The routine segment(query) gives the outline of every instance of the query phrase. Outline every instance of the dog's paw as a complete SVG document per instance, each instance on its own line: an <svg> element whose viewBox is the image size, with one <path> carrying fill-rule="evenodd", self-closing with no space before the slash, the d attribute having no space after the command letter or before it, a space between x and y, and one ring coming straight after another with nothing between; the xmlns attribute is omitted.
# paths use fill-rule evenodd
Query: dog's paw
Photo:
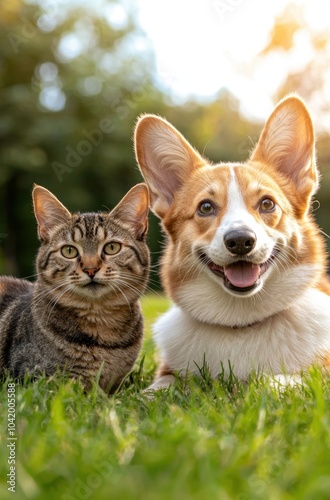
<svg viewBox="0 0 330 500"><path fill-rule="evenodd" d="M149 387L144 390L143 389L143 393L149 400L153 400L154 398L155 393L161 390L165 390L169 388L174 382L176 378L172 375L164 375L155 380Z"/></svg>
<svg viewBox="0 0 330 500"><path fill-rule="evenodd" d="M279 374L270 378L270 386L281 392L281 391L285 390L285 388L289 387L293 387L302 386L303 382L300 376L295 374L291 375Z"/></svg>

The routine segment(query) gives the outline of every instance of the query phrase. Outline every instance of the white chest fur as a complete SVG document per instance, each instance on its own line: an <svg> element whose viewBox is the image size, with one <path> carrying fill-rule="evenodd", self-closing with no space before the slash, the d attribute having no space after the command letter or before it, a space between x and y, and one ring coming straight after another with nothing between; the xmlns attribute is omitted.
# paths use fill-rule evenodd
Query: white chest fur
<svg viewBox="0 0 330 500"><path fill-rule="evenodd" d="M269 318L259 325L236 329L203 323L193 318L175 305L156 322L154 329L156 343L159 349L163 361L172 369L184 374L188 371L198 374L205 361L214 378L224 369L228 374L229 362L235 375L245 380L252 371L273 374L285 373L290 374L305 368L312 363L318 357L330 352L330 297L314 289L309 289L288 309Z"/></svg>

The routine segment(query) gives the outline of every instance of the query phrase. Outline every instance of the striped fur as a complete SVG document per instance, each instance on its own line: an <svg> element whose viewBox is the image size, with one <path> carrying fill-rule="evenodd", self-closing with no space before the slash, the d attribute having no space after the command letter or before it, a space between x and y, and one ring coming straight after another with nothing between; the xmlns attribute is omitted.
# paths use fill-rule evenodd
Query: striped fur
<svg viewBox="0 0 330 500"><path fill-rule="evenodd" d="M37 279L35 283L10 277L0 277L0 364L2 373L8 372L12 377L22 377L26 373L33 375L41 373L52 375L59 369L82 379L86 387L90 387L90 381L100 372L100 386L107 391L113 391L129 371L137 357L142 342L143 324L139 301L146 287L149 273L149 254L145 239L147 227L148 201L148 191L143 183L132 189L111 213L70 214L62 204L48 191L38 186L33 190L34 204L41 244L36 261ZM108 255L106 245L112 242L122 245L118 253ZM77 256L73 258L63 256L63 248L68 245L77 250Z"/></svg>

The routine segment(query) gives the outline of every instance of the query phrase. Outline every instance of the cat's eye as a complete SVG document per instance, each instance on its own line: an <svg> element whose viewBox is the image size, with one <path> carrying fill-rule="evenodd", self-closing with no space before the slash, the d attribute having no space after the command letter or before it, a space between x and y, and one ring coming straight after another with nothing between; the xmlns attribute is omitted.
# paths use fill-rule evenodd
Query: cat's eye
<svg viewBox="0 0 330 500"><path fill-rule="evenodd" d="M199 214L197 215L205 216L212 215L214 214L216 210L214 205L208 200L203 200L203 201L199 203L197 213Z"/></svg>
<svg viewBox="0 0 330 500"><path fill-rule="evenodd" d="M264 213L268 213L274 211L275 207L276 207L275 203L272 199L268 198L265 198L261 200L259 207L260 211Z"/></svg>
<svg viewBox="0 0 330 500"><path fill-rule="evenodd" d="M105 245L103 250L105 254L109 255L113 255L117 254L121 250L122 246L120 243L116 242L110 242Z"/></svg>
<svg viewBox="0 0 330 500"><path fill-rule="evenodd" d="M61 255L68 259L72 259L78 256L78 252L79 253L76 247L69 245L64 245L61 249Z"/></svg>

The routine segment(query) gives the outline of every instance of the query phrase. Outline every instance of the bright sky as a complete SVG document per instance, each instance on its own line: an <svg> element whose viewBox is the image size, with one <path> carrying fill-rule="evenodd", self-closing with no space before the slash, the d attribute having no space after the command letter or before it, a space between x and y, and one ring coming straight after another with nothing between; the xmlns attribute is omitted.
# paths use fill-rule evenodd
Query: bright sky
<svg viewBox="0 0 330 500"><path fill-rule="evenodd" d="M286 0L269 1L259 0L136 0L139 11L139 22L146 33L155 51L158 81L177 100L185 100L191 96L207 99L211 97L223 87L227 87L242 103L242 111L252 118L263 119L267 117L274 104L272 98L279 86L283 82L288 71L298 70L314 57L307 34L300 33L296 42L296 48L284 59L279 52L267 58L262 66L256 64L255 57L266 45L275 17L283 11L290 1ZM330 33L329 1L323 0L296 0L295 4L304 5L306 18L311 28L317 30L325 29Z"/></svg>

